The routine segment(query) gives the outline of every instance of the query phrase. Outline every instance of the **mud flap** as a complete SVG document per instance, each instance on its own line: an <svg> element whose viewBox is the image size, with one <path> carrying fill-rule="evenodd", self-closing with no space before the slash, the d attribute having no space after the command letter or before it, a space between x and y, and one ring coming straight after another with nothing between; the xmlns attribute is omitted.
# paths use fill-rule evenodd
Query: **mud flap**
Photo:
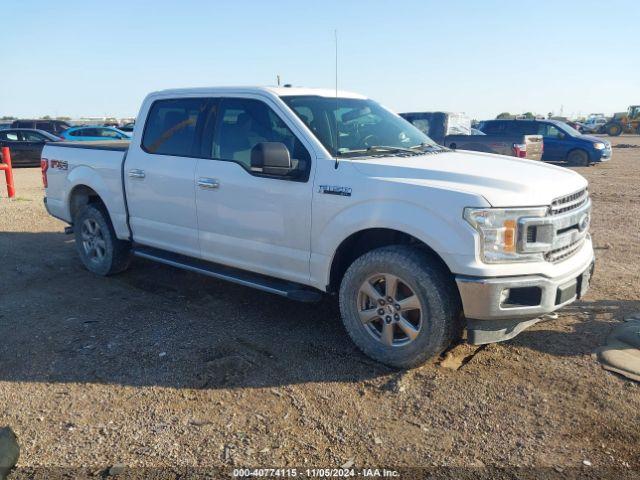
<svg viewBox="0 0 640 480"><path fill-rule="evenodd" d="M524 320L519 319L513 320L506 319L494 320L481 320L467 319L468 342L477 345L500 342L511 339L527 328L542 320L539 318Z"/></svg>

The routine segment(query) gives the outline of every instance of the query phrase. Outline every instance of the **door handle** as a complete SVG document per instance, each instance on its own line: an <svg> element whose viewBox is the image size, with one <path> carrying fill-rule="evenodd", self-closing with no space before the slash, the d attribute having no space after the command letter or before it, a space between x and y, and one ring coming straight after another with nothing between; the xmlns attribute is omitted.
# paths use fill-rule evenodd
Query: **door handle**
<svg viewBox="0 0 640 480"><path fill-rule="evenodd" d="M215 189L219 188L220 185L218 180L211 178L202 178L202 177L198 179L197 184L200 188L205 189Z"/></svg>
<svg viewBox="0 0 640 480"><path fill-rule="evenodd" d="M139 179L145 178L145 173L143 170L137 169L133 169L128 172L129 177L134 178L141 178Z"/></svg>

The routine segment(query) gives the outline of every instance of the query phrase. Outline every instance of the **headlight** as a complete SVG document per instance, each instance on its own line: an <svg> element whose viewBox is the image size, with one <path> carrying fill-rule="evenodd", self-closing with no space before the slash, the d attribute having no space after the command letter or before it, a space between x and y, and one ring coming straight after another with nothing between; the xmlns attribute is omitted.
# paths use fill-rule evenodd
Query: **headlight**
<svg viewBox="0 0 640 480"><path fill-rule="evenodd" d="M473 228L477 230L480 236L480 251L482 259L485 263L501 263L516 262L539 261L544 260L543 253L539 252L533 253L518 252L518 239L527 232L520 232L519 219L527 217L544 217L548 211L548 207L535 207L537 208L517 209L483 208L465 208L464 213L465 220L470 223Z"/></svg>
<svg viewBox="0 0 640 480"><path fill-rule="evenodd" d="M600 142L593 144L593 147L598 150L603 150L605 148L605 144Z"/></svg>

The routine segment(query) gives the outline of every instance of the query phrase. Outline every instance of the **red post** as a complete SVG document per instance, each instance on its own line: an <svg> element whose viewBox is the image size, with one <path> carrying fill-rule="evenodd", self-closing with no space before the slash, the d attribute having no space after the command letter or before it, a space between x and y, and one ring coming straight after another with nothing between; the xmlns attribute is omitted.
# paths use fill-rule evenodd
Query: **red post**
<svg viewBox="0 0 640 480"><path fill-rule="evenodd" d="M15 190L13 178L12 165L11 160L10 151L9 147L2 147L2 153L3 163L0 163L0 170L4 170L7 186L7 190L9 198L15 197Z"/></svg>

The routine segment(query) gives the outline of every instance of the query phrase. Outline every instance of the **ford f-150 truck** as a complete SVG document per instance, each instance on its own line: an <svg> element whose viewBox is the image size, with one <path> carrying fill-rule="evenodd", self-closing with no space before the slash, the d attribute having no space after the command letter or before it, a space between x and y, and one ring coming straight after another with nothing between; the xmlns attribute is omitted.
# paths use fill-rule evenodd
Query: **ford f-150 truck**
<svg viewBox="0 0 640 480"><path fill-rule="evenodd" d="M103 276L125 271L134 255L303 301L318 300L324 292L337 294L345 330L364 353L391 366L412 367L444 351L467 327L469 342L486 343L509 339L543 315L568 304L586 293L595 258L588 230L591 204L585 179L573 171L533 161L476 152L452 151L439 145L404 119L362 95L318 89L245 87L168 90L150 94L143 102L130 142L47 143L41 161L48 213L70 224L81 261L88 270Z"/></svg>

